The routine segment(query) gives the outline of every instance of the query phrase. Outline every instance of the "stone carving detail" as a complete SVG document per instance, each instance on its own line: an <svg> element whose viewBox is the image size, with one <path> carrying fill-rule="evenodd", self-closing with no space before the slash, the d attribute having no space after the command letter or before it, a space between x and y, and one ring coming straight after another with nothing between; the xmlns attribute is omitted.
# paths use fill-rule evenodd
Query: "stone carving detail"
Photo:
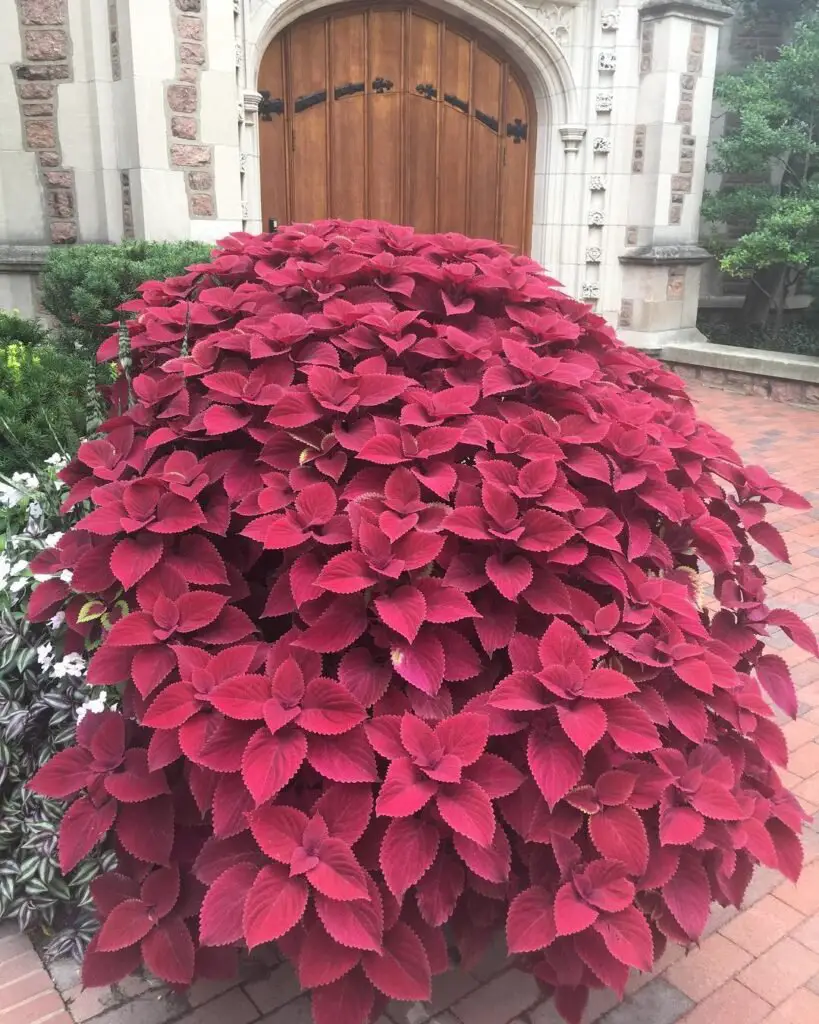
<svg viewBox="0 0 819 1024"><path fill-rule="evenodd" d="M29 1L16 5L20 23L19 37L23 45L22 62L13 64L11 70L14 77L22 120L24 149L36 153L43 193L47 239L54 244L69 244L78 242L78 224L76 212L74 170L63 166L58 120L59 84L73 80L72 47L65 3L36 4Z"/></svg>
<svg viewBox="0 0 819 1024"><path fill-rule="evenodd" d="M245 175L247 172L248 154L242 151L239 158L239 164L240 174Z"/></svg>
<svg viewBox="0 0 819 1024"><path fill-rule="evenodd" d="M590 227L602 227L605 223L605 216L602 211L594 210L589 212L588 219L588 223Z"/></svg>
<svg viewBox="0 0 819 1024"><path fill-rule="evenodd" d="M655 26L655 21L644 21L642 24L640 40L640 73L645 74L651 72L653 67L653 57Z"/></svg>
<svg viewBox="0 0 819 1024"><path fill-rule="evenodd" d="M602 175L591 175L589 183L589 187L591 191L606 191L606 184Z"/></svg>
<svg viewBox="0 0 819 1024"><path fill-rule="evenodd" d="M617 63L617 54L613 51L601 51L598 56L598 71L605 73L612 73L616 71Z"/></svg>
<svg viewBox="0 0 819 1024"><path fill-rule="evenodd" d="M598 113L608 113L612 111L613 105L613 93L605 92L598 92L595 101L595 108Z"/></svg>
<svg viewBox="0 0 819 1024"><path fill-rule="evenodd" d="M569 44L570 36L572 15L572 8L553 3L542 3L536 4L542 12L546 25L546 31L562 48Z"/></svg>
<svg viewBox="0 0 819 1024"><path fill-rule="evenodd" d="M582 298L591 301L597 301L600 297L600 286L598 283L590 282L583 282L581 288Z"/></svg>
<svg viewBox="0 0 819 1024"><path fill-rule="evenodd" d="M129 171L122 171L120 175L123 221L123 236L126 238L135 238L134 228L130 176Z"/></svg>
<svg viewBox="0 0 819 1024"><path fill-rule="evenodd" d="M249 203L244 199L241 203L241 214L243 222L249 220Z"/></svg>
<svg viewBox="0 0 819 1024"><path fill-rule="evenodd" d="M619 29L620 21L620 10L617 8L605 10L601 13L601 24L603 32L615 32Z"/></svg>
<svg viewBox="0 0 819 1024"><path fill-rule="evenodd" d="M591 246L586 249L585 258L586 264L597 264L601 263L603 254L602 249L598 246Z"/></svg>
<svg viewBox="0 0 819 1024"><path fill-rule="evenodd" d="M644 169L644 163L647 132L647 126L643 124L635 126L633 147L632 168L632 173L642 173Z"/></svg>
<svg viewBox="0 0 819 1024"><path fill-rule="evenodd" d="M244 49L243 45L239 40L235 44L235 66L239 68L243 67L244 61Z"/></svg>
<svg viewBox="0 0 819 1024"><path fill-rule="evenodd" d="M205 0L169 0L171 6L177 63L177 79L166 87L166 96L170 111L169 126L171 166L184 171L190 216L196 218L211 218L217 216L213 176L213 147L201 142L199 115L201 102L200 83L201 72L207 68L207 52L205 42Z"/></svg>
<svg viewBox="0 0 819 1024"><path fill-rule="evenodd" d="M593 145L593 151L596 153L607 154L612 151L612 139L607 136L598 136L594 138Z"/></svg>

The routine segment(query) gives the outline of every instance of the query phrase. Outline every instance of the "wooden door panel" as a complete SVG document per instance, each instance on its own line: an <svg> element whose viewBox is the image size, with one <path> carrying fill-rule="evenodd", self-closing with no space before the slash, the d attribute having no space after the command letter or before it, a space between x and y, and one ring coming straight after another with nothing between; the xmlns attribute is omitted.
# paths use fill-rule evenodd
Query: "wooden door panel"
<svg viewBox="0 0 819 1024"><path fill-rule="evenodd" d="M536 131L534 106L522 76L501 52L474 30L418 3L383 0L377 3L353 3L296 21L270 44L260 67L259 89L283 101L260 126L263 216L285 222L331 217L350 219L368 217L413 225L420 231L453 231L500 240L520 251L528 251L531 227L532 161Z"/></svg>
<svg viewBox="0 0 819 1024"><path fill-rule="evenodd" d="M267 93L260 122L259 147L261 166L263 170L261 179L262 205L264 213L263 230L268 231L270 219L284 224L291 219L290 208L289 170L287 124L284 114L286 93L284 63L284 42L281 36L273 40L263 56L260 71L260 80Z"/></svg>
<svg viewBox="0 0 819 1024"><path fill-rule="evenodd" d="M365 172L367 153L367 103L366 16L362 11L345 17L336 17L330 24L330 70L329 81L332 87L328 95L330 126L330 152L329 171L331 187L330 208L333 216L351 220L367 216L367 176Z"/></svg>
<svg viewBox="0 0 819 1024"><path fill-rule="evenodd" d="M438 143L440 106L432 92L437 92L435 84L440 81L441 56L440 51L440 22L414 13L409 19L407 98L408 128L406 154L407 201L405 207L405 221L423 232L435 232L438 220Z"/></svg>
<svg viewBox="0 0 819 1024"><path fill-rule="evenodd" d="M403 90L403 12L399 10L373 10L368 13L369 64L368 85L369 131L368 178L369 183L367 217L400 223L403 219L404 163Z"/></svg>
<svg viewBox="0 0 819 1024"><path fill-rule="evenodd" d="M469 194L470 132L472 121L471 104L471 40L447 28L445 32L442 74L442 134L439 159L439 207L438 230L466 233L469 207Z"/></svg>
<svg viewBox="0 0 819 1024"><path fill-rule="evenodd" d="M498 230L498 217L501 150L500 139L502 104L502 66L500 61L477 46L474 53L473 88L472 92L473 116L470 163L470 216L467 232L477 238L495 238Z"/></svg>
<svg viewBox="0 0 819 1024"><path fill-rule="evenodd" d="M505 93L505 133L503 137L503 214L500 241L518 248L524 248L520 240L528 239L530 211L529 195L531 171L529 132L533 129L529 119L527 99L515 76L507 70Z"/></svg>
<svg viewBox="0 0 819 1024"><path fill-rule="evenodd" d="M330 217L328 182L329 149L327 135L327 23L297 22L289 31L288 65L290 100L287 106L288 115L291 119L292 145L292 216L294 221L301 222Z"/></svg>

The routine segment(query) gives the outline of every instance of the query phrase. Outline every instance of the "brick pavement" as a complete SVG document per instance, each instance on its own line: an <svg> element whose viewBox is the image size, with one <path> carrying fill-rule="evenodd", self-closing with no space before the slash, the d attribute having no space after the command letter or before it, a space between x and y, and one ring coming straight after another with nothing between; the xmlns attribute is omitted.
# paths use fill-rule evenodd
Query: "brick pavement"
<svg viewBox="0 0 819 1024"><path fill-rule="evenodd" d="M605 993L594 993L585 1021L605 1024L811 1024L819 1019L819 664L780 635L773 640L791 666L799 691L799 718L785 726L791 758L785 778L814 819L805 834L806 868L798 886L787 883L765 868L756 873L742 910L716 910L700 946L686 953L677 948L668 952L652 975L632 977L622 1006ZM136 977L113 990L80 991L75 964L52 964L48 975L28 941L7 925L0 927L0 1024L294 1024L312 1024L308 1006L287 966L248 961L242 979L233 985L198 984L183 998ZM815 511L777 510L771 518L785 534L793 564L781 564L764 554L772 604L797 610L819 633L819 413L749 397L692 387L704 417L732 437L747 461L760 464L814 502ZM539 1000L535 982L505 962L502 948L496 948L476 970L436 978L431 1018L421 1007L392 1006L378 1024L556 1024L560 1021L550 1005Z"/></svg>

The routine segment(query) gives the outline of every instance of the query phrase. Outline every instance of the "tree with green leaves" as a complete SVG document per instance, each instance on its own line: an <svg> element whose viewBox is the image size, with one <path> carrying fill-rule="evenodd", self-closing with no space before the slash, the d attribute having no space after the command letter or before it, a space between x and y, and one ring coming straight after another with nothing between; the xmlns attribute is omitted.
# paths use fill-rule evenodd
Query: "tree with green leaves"
<svg viewBox="0 0 819 1024"><path fill-rule="evenodd" d="M752 279L743 310L743 323L765 326L773 315L773 330L779 329L787 295L819 264L819 12L796 25L792 42L781 49L778 60L756 60L738 73L726 75L717 82L716 97L736 127L715 143L712 169L725 175L720 190L705 195L702 211L706 220L725 227L710 243L720 258L720 267L728 274Z"/></svg>

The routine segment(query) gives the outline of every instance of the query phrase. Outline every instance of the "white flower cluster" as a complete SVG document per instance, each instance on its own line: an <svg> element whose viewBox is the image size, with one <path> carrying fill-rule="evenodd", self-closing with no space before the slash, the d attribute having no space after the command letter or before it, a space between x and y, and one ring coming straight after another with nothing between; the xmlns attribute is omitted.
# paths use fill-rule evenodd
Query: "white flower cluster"
<svg viewBox="0 0 819 1024"><path fill-rule="evenodd" d="M28 571L28 562L22 559L12 562L4 555L0 553L0 589L7 589L9 593L16 594L29 584L31 577Z"/></svg>
<svg viewBox="0 0 819 1024"><path fill-rule="evenodd" d="M13 473L10 483L0 480L0 505L11 507L17 504L27 497L31 491L36 490L40 484L37 477L30 473Z"/></svg>
<svg viewBox="0 0 819 1024"><path fill-rule="evenodd" d="M77 721L79 725L87 713L100 713L106 710L107 690L101 690L97 697L86 701L77 710Z"/></svg>
<svg viewBox="0 0 819 1024"><path fill-rule="evenodd" d="M56 678L64 678L68 676L79 678L85 673L86 667L86 661L83 656L77 653L71 653L66 655L58 662L54 664L51 670L52 676Z"/></svg>
<svg viewBox="0 0 819 1024"><path fill-rule="evenodd" d="M45 463L58 471L64 469L68 464L68 458L64 455L59 453L55 453L44 461Z"/></svg>

